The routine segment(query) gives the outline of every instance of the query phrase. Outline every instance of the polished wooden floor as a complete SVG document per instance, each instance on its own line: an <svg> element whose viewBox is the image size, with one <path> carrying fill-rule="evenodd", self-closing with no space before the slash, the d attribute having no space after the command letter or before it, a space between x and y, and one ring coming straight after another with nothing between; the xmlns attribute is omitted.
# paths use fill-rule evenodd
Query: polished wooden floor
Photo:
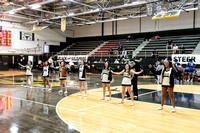
<svg viewBox="0 0 200 133"><path fill-rule="evenodd" d="M160 85L155 84L153 79L150 77L140 78L138 82L139 86L139 101L135 101L135 106L130 106L131 101L126 99L124 104L117 104L120 100L119 96L121 95L121 86L120 86L122 77L118 76L114 76L111 86L112 92L112 101L103 100L105 101L100 100L102 96L102 88L100 79L100 75L87 74L87 79L88 97L81 97L77 96L79 89L78 85L77 74L69 74L67 81L69 95L66 97L57 94L60 88L58 74L52 74L50 80L53 89L51 93L45 92L42 91L43 84L41 72L36 70L34 73L34 89L25 88L25 71L5 71L0 73L0 133L7 133L12 132L27 133L72 133L83 132L87 133L100 132L106 133L115 132L125 132L123 133L132 132L176 132L197 133L200 129L200 84L198 83L179 85L175 85L175 92L177 96L177 113L171 113L172 108L168 99L162 111L156 110L160 105L161 93L161 89ZM9 107L3 108L5 103L3 101L6 97Z"/></svg>
<svg viewBox="0 0 200 133"><path fill-rule="evenodd" d="M68 124L74 127L83 132L137 132L141 133L142 132L177 132L175 133L185 132L190 133L188 132L196 133L200 131L200 125L199 127L200 119L200 110L197 110L177 107L177 113L171 113L172 107L170 106L164 106L164 110L161 111L157 110L160 104L155 104L137 101L135 101L135 105L131 107L131 101L127 100L124 104L118 104L120 99L114 98L110 101L101 101L100 99L102 95L102 89L98 88L89 91L87 98L83 97L78 97L76 93L63 99L57 104L57 112L61 118ZM175 87L175 91L180 92L184 92L189 93L194 92L200 94L200 85L188 85L190 86L183 85L179 85ZM143 88L150 89L159 90L162 88L158 85L139 85L139 88ZM117 87L111 87L114 89ZM120 89L121 87L116 86Z"/></svg>

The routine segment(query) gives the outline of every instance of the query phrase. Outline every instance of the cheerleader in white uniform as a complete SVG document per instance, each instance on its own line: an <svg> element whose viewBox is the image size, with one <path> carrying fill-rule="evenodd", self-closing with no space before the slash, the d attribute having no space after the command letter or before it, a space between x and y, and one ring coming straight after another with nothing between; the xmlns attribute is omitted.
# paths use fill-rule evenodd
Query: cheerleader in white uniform
<svg viewBox="0 0 200 133"><path fill-rule="evenodd" d="M142 71L138 72L136 72L130 69L130 68L129 64L126 64L125 68L126 69L120 72L113 72L112 70L112 73L118 75L122 75L123 73L122 88L122 99L119 103L121 104L124 103L124 99L126 87L128 91L128 92L131 97L132 102L131 106L135 105L134 104L133 93L132 95L131 88L131 82L133 74L135 74L140 75L138 74L142 73Z"/></svg>
<svg viewBox="0 0 200 133"><path fill-rule="evenodd" d="M49 66L47 61L46 61L43 67L43 74L42 72L44 86L43 91L46 91L46 85L47 83L49 87L48 91L51 92L52 91L50 81L49 83L49 78L50 64Z"/></svg>
<svg viewBox="0 0 200 133"><path fill-rule="evenodd" d="M32 73L31 71L32 69L32 65L31 61L28 61L27 65L25 66L19 63L20 66L26 68L26 86L25 86L27 89L28 85L28 83L30 79L31 84L30 88L33 88Z"/></svg>
<svg viewBox="0 0 200 133"><path fill-rule="evenodd" d="M102 72L101 75L103 90L103 97L100 99L103 100L105 99L106 86L107 86L109 93L110 98L107 100L110 101L111 100L111 96L110 83L112 79L112 75L110 66L108 62L105 62L105 65L103 69L102 68L98 68L93 65L91 66L95 68L95 70Z"/></svg>
<svg viewBox="0 0 200 133"><path fill-rule="evenodd" d="M78 66L79 74L79 80L80 94L79 92L78 96L82 96L82 87L84 88L85 94L83 96L86 97L87 95L86 80L86 70L90 69L88 68L90 67L86 64L87 65L84 65L84 61L81 61L81 63L79 67Z"/></svg>
<svg viewBox="0 0 200 133"><path fill-rule="evenodd" d="M151 64L149 65L150 71L152 71L154 75L160 75L160 84L162 84L162 95L161 106L157 109L162 110L163 108L163 107L166 95L167 95L167 91L168 91L171 101L173 107L172 112L176 112L175 105L173 90L174 90L174 76L178 76L182 74L181 73L182 68L180 66L177 71L176 68L172 67L175 65L173 64L172 66L172 63L167 61L165 62L165 66L162 70L158 71L155 71L155 69L153 69Z"/></svg>

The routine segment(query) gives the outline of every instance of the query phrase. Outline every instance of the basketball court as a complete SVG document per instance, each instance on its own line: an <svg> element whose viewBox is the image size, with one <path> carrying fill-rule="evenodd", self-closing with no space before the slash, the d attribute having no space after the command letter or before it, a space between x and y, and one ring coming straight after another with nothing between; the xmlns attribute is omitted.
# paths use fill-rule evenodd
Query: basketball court
<svg viewBox="0 0 200 133"><path fill-rule="evenodd" d="M152 0L150 1L140 0L22 0L2 0L0 3L0 34L0 133L98 133L140 133L153 132L166 133L199 133L200 129L199 122L200 124L200 0L193 1L173 0ZM106 89L104 97L104 86Z"/></svg>

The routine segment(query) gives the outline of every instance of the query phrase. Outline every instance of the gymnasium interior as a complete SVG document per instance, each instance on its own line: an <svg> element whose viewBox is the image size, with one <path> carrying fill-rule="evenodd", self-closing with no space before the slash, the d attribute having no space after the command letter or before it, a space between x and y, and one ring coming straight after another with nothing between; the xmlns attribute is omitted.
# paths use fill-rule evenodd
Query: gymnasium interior
<svg viewBox="0 0 200 133"><path fill-rule="evenodd" d="M121 133L199 133L200 129L200 19L200 0L0 0L0 133ZM104 77L108 78L109 82L104 82Z"/></svg>

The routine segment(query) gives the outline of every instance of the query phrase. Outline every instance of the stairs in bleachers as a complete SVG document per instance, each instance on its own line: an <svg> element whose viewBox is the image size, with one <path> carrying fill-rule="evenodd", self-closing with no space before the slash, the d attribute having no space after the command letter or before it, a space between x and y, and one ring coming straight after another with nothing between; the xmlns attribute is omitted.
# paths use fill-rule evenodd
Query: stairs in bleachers
<svg viewBox="0 0 200 133"><path fill-rule="evenodd" d="M113 40L109 41L99 49L90 56L95 57L117 57L117 50L119 42L122 44L122 45L126 50L131 52L131 55L133 50L134 52L135 48L136 50L139 45L140 47L140 45L143 41L145 39L131 40L127 40L123 39L125 40ZM111 47L114 51L114 54L112 55L110 55L108 51Z"/></svg>
<svg viewBox="0 0 200 133"><path fill-rule="evenodd" d="M166 50L166 45L168 41L168 40L172 40L174 44L178 44L176 45L180 48L182 44L185 48L185 54L192 54L192 53L196 47L200 40L200 36L198 35L190 35L188 36L174 36L162 37L158 40L155 40L155 38L151 38L151 39L147 45L137 54L137 57L152 57L153 55L153 50L156 49L158 53L158 57L170 57L173 52L173 50Z"/></svg>

